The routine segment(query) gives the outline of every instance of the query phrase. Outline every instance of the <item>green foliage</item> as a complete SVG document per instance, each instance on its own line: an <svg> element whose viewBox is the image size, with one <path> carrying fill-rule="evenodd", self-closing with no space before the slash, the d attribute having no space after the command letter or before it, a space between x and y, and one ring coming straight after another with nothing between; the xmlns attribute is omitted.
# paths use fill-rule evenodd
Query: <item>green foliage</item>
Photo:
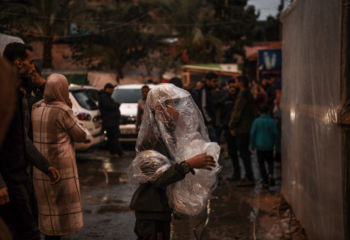
<svg viewBox="0 0 350 240"><path fill-rule="evenodd" d="M1 31L9 34L16 35L28 40L28 38L33 39L37 39L43 42L44 46L43 61L44 67L51 68L52 64L52 46L54 39L54 37L67 35L69 24L73 18L77 17L84 8L81 0L52 0L48 1L42 0L14 1L8 1L0 0L0 19Z"/></svg>
<svg viewBox="0 0 350 240"><path fill-rule="evenodd" d="M89 36L83 38L73 46L74 54L74 58L78 61L87 60L91 67L104 68L111 68L115 70L117 74L117 82L123 75L122 70L125 65L129 63L135 65L139 64L140 60L146 57L149 51L157 46L158 38L152 34L148 33L145 24L149 16L150 5L145 3L139 2L138 4L130 3L122 3L119 1L112 1L110 5L103 6L95 11L94 16L97 20L95 24L95 32Z"/></svg>
<svg viewBox="0 0 350 240"><path fill-rule="evenodd" d="M203 61L208 62L215 61L216 57L221 55L221 41L209 32L205 32L205 25L208 21L208 17L211 13L211 8L201 0L194 0L190 1L182 0L157 0L156 3L158 7L157 16L158 21L165 23L166 27L163 31L163 35L176 36L179 40L175 47L174 60L181 60L182 63Z"/></svg>
<svg viewBox="0 0 350 240"><path fill-rule="evenodd" d="M87 74L66 74L67 80L68 80L70 84L71 83L79 85L89 85L87 77Z"/></svg>
<svg viewBox="0 0 350 240"><path fill-rule="evenodd" d="M265 21L259 22L253 31L252 31L254 38L255 41L280 41L281 39L281 24L278 18L273 17L269 16Z"/></svg>
<svg viewBox="0 0 350 240"><path fill-rule="evenodd" d="M214 15L211 20L214 24L208 26L207 31L211 32L214 36L221 40L226 47L226 50L224 54L224 62L237 62L236 56L244 57L244 46L249 44L255 39L252 33L257 23L258 14L256 14L254 6L247 6L247 0L237 0L233 1L221 0L210 0L209 2L212 6L214 10Z"/></svg>
<svg viewBox="0 0 350 240"><path fill-rule="evenodd" d="M0 31L19 36L25 39L29 36L41 40L44 44L44 67L50 68L52 44L57 40L71 44L74 60L88 64L89 68L106 69L114 69L117 74L117 80L123 76L123 69L127 64L136 65L145 64L149 74L154 67L164 72L170 68L175 69L185 63L236 62L238 57L244 56L244 46L256 40L274 40L278 38L278 20L272 18L262 23L257 21L258 15L253 6L247 6L247 0L146 0L132 1L112 0L98 6L89 6L84 0L42 0L10 1L0 0ZM78 32L74 35L68 31L71 23L77 24ZM174 38L178 40L174 43L164 42L165 38Z"/></svg>
<svg viewBox="0 0 350 240"><path fill-rule="evenodd" d="M89 85L88 79L88 75L87 71L67 71L61 70L63 71L56 70L53 72L57 73L64 74L67 79L69 83L80 85ZM44 70L42 73L42 76L46 78L51 74L53 73L52 71L48 70Z"/></svg>

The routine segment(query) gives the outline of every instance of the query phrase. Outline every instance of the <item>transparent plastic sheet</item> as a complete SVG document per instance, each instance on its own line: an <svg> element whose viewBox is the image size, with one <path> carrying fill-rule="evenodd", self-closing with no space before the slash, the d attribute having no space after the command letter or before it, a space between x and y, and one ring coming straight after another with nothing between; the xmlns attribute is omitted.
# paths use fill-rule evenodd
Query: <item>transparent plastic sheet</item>
<svg viewBox="0 0 350 240"><path fill-rule="evenodd" d="M163 155L155 151L151 150L145 150L138 154L132 162L128 170L128 177L132 183L140 183L153 182L159 178L171 165L170 160Z"/></svg>
<svg viewBox="0 0 350 240"><path fill-rule="evenodd" d="M170 201L171 206L178 212L192 216L197 215L205 209L206 205L211 193L215 186L217 172L219 169L217 166L216 169L212 171L197 169L195 171L195 175L188 174L183 181L178 182L169 188L167 193ZM185 159L187 159L201 153L205 152L209 155L213 156L216 161L218 160L220 151L220 147L215 143L196 140L192 144L188 145L188 151L184 153Z"/></svg>
<svg viewBox="0 0 350 240"><path fill-rule="evenodd" d="M321 240L332 239L344 239L344 208L343 185L343 163L344 159L343 148L342 128L337 123L337 112L341 103L341 39L341 29L342 1L297 0L282 16L283 30L283 42L282 97L281 101L282 119L282 193L291 205L297 217L301 222L309 238Z"/></svg>
<svg viewBox="0 0 350 240"><path fill-rule="evenodd" d="M136 145L136 151L138 156L147 150L153 150L158 152L170 160L171 164L179 163L183 161L199 154L206 153L213 157L217 165L212 171L197 169L195 171L195 175L187 174L184 180L178 182L168 187L168 192L169 203L175 211L183 214L192 215L196 215L203 211L207 205L207 201L216 184L216 177L220 169L218 162L220 152L220 148L217 143L210 142L205 124L200 111L187 91L170 84L163 84L149 91L143 117Z"/></svg>

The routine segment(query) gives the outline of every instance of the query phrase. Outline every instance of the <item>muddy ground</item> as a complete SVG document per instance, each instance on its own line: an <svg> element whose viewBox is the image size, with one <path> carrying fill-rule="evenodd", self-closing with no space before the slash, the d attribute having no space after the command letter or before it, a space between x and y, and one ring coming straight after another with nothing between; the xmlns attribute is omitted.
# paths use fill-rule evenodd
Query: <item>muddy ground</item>
<svg viewBox="0 0 350 240"><path fill-rule="evenodd" d="M210 202L208 224L203 228L205 220L207 220L207 212L198 217L173 216L172 233L172 239L176 240L193 239L218 239L222 240L229 239L264 239L268 240L287 239L294 239L301 240L306 239L306 235L287 204L280 195L280 163L275 163L276 186L265 189L261 187L255 155L253 153L253 165L257 183L254 187L238 187L236 182L230 182L228 178L232 171L231 163L224 151L222 160L223 170L221 174L222 179L219 183ZM122 159L110 158L105 150L97 150L87 153L80 153L77 158L82 192L85 225L81 231L64 239L68 240L85 239L101 239L121 240L136 239L133 230L135 218L128 205L136 186L128 183L127 174L127 169L134 156L133 148L129 148L129 156Z"/></svg>
<svg viewBox="0 0 350 240"><path fill-rule="evenodd" d="M303 240L307 239L306 234L294 216L291 209L283 199L280 193L281 178L280 173L280 163L275 163L275 170L276 186L264 189L260 183L255 154L252 155L254 173L257 180L254 187L238 187L236 182L232 182L228 180L232 172L232 167L226 152L223 151L221 179L210 201L208 211L197 217L173 216L172 229L172 240L190 240L194 239L211 240L257 240L277 240L284 239ZM80 180L84 214L84 227L77 233L63 238L63 240L131 240L136 239L133 229L135 220L134 214L129 208L129 203L136 186L129 183L127 177L127 169L135 154L132 147L127 146L129 156L122 158L110 158L107 151L99 149L77 154L77 160ZM3 226L0 218L0 239L9 240Z"/></svg>

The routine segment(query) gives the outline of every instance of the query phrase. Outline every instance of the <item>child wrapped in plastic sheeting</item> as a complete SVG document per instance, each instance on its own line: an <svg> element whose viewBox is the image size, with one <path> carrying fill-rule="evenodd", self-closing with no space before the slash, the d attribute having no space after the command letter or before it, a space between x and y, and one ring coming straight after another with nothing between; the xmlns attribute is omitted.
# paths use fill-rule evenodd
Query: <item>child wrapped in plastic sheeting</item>
<svg viewBox="0 0 350 240"><path fill-rule="evenodd" d="M196 215L205 209L208 199L216 181L216 176L219 170L218 161L220 149L216 143L210 143L201 113L188 92L167 83L151 90L147 98L144 114L136 145L137 156L130 168L130 172L140 172L140 170L132 170L137 164L139 157L145 154L146 150L153 150L169 159L171 166L161 174L157 175L157 179L143 183L142 180L131 201L131 209L135 210L136 218L135 232L141 238L149 239L145 236L145 232L156 234L161 233L164 239L168 239L168 233L172 210L189 215ZM195 174L186 174L190 171L194 173L195 168Z"/></svg>

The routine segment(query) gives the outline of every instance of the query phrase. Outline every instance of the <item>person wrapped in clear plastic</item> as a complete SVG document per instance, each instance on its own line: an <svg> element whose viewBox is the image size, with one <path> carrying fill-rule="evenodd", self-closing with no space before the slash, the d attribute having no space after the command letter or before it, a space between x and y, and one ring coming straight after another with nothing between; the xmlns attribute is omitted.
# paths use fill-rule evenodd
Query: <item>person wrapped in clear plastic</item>
<svg viewBox="0 0 350 240"><path fill-rule="evenodd" d="M217 174L220 168L218 162L220 147L215 143L210 142L203 118L200 111L187 91L176 87L170 83L153 88L148 95L141 126L136 144L136 150L137 154L129 169L129 175L132 181L140 183L131 201L131 209L135 210L136 220L135 233L142 239L148 239L140 233L144 230L141 225L145 226L145 224L138 224L139 219L145 220L150 219L156 220L156 229L161 229L163 223L158 221L170 221L170 215L173 210L180 213L193 216L202 212L206 207L209 197L215 186ZM168 212L162 217L154 217L161 212ZM156 198L159 198L159 204L163 204L163 207L158 208ZM148 201L150 204L142 204ZM163 235L164 240L168 237Z"/></svg>

